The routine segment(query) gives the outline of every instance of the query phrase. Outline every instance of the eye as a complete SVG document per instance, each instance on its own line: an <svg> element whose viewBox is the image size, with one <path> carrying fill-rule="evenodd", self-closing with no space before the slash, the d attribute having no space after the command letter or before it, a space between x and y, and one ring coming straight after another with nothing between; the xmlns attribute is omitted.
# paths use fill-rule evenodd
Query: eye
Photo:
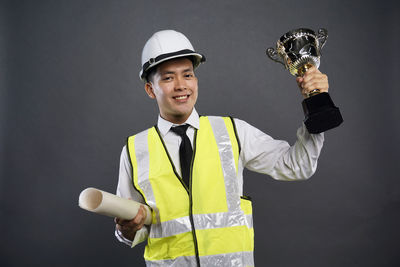
<svg viewBox="0 0 400 267"><path fill-rule="evenodd" d="M164 81L168 81L172 80L172 76L166 76L161 79Z"/></svg>
<svg viewBox="0 0 400 267"><path fill-rule="evenodd" d="M193 73L188 73L183 76L186 78L190 78L194 77Z"/></svg>

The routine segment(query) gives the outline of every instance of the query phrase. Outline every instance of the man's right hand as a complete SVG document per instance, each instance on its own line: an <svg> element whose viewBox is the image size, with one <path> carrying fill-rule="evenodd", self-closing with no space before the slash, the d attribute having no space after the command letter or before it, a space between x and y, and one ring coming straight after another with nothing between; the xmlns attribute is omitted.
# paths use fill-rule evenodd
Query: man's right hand
<svg viewBox="0 0 400 267"><path fill-rule="evenodd" d="M131 220L124 220L119 218L115 218L114 220L116 224L116 228L121 232L124 237L132 241L134 239L136 232L142 228L144 224L147 214L146 215L146 210L143 205L141 205L136 216Z"/></svg>

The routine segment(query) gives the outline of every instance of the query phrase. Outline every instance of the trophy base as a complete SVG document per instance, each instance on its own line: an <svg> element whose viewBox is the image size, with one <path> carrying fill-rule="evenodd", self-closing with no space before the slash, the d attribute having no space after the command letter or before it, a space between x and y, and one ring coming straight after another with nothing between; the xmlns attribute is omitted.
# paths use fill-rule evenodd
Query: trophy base
<svg viewBox="0 0 400 267"><path fill-rule="evenodd" d="M305 117L304 123L309 133L315 134L323 132L336 127L340 125L343 121L340 111L334 104L329 94L325 92L323 92L305 99L303 100L302 104Z"/></svg>

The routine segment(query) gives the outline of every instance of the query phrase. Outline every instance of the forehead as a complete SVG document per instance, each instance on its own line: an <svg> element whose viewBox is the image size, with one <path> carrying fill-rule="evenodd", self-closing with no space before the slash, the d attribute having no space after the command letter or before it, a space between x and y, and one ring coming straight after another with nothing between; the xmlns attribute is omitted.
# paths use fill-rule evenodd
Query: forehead
<svg viewBox="0 0 400 267"><path fill-rule="evenodd" d="M172 59L162 63L158 66L157 71L158 73L173 72L192 71L193 71L193 64L191 60L187 58L178 58L176 59Z"/></svg>

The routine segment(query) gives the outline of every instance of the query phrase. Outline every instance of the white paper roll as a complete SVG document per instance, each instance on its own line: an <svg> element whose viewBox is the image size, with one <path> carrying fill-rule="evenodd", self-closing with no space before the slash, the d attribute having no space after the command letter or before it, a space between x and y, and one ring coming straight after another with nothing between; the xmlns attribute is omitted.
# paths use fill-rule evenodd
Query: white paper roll
<svg viewBox="0 0 400 267"><path fill-rule="evenodd" d="M148 206L132 200L122 198L110 193L94 188L87 188L80 193L79 198L79 206L83 209L96 213L112 217L115 217L127 220L133 219L136 215L141 205L145 207L147 215L145 222L146 226L151 224L151 211Z"/></svg>

